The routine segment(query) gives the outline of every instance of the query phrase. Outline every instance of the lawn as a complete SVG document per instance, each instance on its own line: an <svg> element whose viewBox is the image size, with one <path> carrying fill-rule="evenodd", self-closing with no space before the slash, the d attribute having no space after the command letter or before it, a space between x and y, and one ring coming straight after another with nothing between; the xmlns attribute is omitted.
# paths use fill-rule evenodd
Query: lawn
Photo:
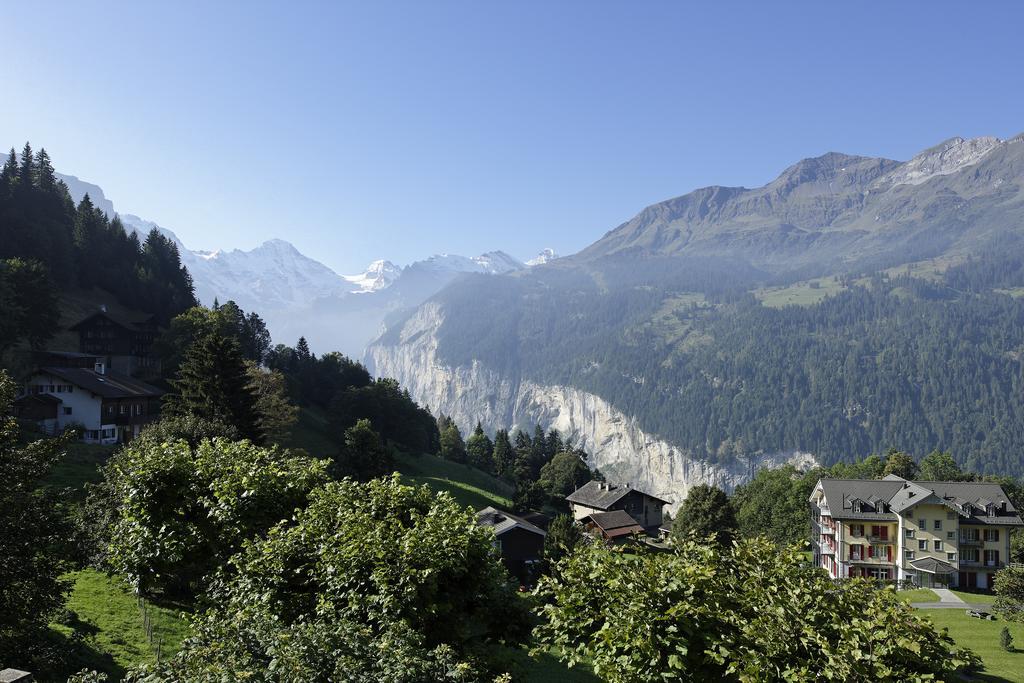
<svg viewBox="0 0 1024 683"><path fill-rule="evenodd" d="M968 592L956 590L951 590L951 592L962 599L965 603L991 605L994 601L996 596L990 593L976 592Z"/></svg>
<svg viewBox="0 0 1024 683"><path fill-rule="evenodd" d="M926 616L939 628L946 628L958 645L969 648L982 658L985 668L982 680L1024 682L1024 624L1012 624L1002 620L990 621L973 618L966 615L965 610L957 609L927 609L919 611ZM1008 626L1013 637L1016 648L1014 652L1005 652L1000 645L999 634L1004 626Z"/></svg>
<svg viewBox="0 0 1024 683"><path fill-rule="evenodd" d="M56 465L45 481L47 485L57 488L69 488L74 490L73 499L78 500L84 497L84 487L86 483L97 483L102 479L98 467L107 461L116 448L115 446L105 446L73 442L68 445L66 454Z"/></svg>
<svg viewBox="0 0 1024 683"><path fill-rule="evenodd" d="M939 598L932 590L920 588L922 589L915 589L896 591L897 596L907 602L912 603L940 602Z"/></svg>
<svg viewBox="0 0 1024 683"><path fill-rule="evenodd" d="M338 446L330 435L326 413L316 408L301 407L298 420L292 428L290 437L284 441L283 446L290 448L301 448L314 457L321 458L332 458L338 450Z"/></svg>
<svg viewBox="0 0 1024 683"><path fill-rule="evenodd" d="M404 481L411 484L426 484L437 491L448 491L460 504L472 506L476 510L489 506L507 508L511 506L511 487L502 481L468 465L459 464L428 454L415 455L399 454L396 459L396 465Z"/></svg>
<svg viewBox="0 0 1024 683"><path fill-rule="evenodd" d="M184 614L180 611L150 604L146 606L153 634L153 645L147 639L142 611L135 596L122 580L91 569L85 569L66 576L75 582L66 607L74 613L75 618L51 626L56 636L70 639L75 632L84 638L76 651L74 668L95 668L108 674L112 680L119 680L128 668L141 663L152 663L156 661L155 646L159 642L162 659L175 653L188 633L188 624Z"/></svg>

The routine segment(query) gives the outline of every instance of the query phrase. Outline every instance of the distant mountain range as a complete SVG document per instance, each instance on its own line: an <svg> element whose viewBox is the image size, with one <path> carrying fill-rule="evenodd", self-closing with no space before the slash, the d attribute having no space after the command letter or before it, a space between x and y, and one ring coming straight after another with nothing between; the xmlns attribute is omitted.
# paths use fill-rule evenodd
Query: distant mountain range
<svg viewBox="0 0 1024 683"><path fill-rule="evenodd" d="M545 249L527 264L502 251L492 251L475 257L441 254L401 267L386 260L373 261L362 274L340 275L324 264L301 253L289 242L279 239L270 240L249 251L237 249L208 252L188 249L174 232L153 222L128 213L118 213L127 229L138 231L143 238L154 227L177 244L183 261L193 278L197 297L205 304L233 300L246 310L256 311L265 319L276 343L293 344L303 334L316 352L338 350L359 359L368 344L381 332L384 321L390 315L420 303L463 274L501 274L548 262L557 257L551 249ZM87 192L94 205L112 216L118 212L100 187L69 175L57 174L67 185L76 204Z"/></svg>
<svg viewBox="0 0 1024 683"><path fill-rule="evenodd" d="M514 274L454 282L411 313L391 317L389 329L367 352L372 371L398 379L418 401L451 416L466 430L481 421L488 430L536 424L556 428L584 444L603 473L678 502L692 483L710 481L728 487L744 481L755 467L788 461L829 463L897 446L920 455L934 448L951 449L958 460L978 472L1024 474L1024 396L1017 378L1024 376L1024 284L1024 134L1005 140L952 138L905 161L831 153L797 162L761 188L709 186L650 206L576 254Z"/></svg>

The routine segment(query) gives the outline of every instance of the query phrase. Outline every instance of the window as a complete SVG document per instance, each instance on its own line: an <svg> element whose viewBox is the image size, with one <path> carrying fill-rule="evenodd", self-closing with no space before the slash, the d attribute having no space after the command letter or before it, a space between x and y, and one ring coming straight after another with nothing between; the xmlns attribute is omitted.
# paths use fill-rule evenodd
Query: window
<svg viewBox="0 0 1024 683"><path fill-rule="evenodd" d="M963 562L970 562L975 563L979 561L979 550L976 548L967 548L962 551L961 556Z"/></svg>
<svg viewBox="0 0 1024 683"><path fill-rule="evenodd" d="M951 563L956 562L956 553L952 552L948 552L947 555L947 561Z"/></svg>
<svg viewBox="0 0 1024 683"><path fill-rule="evenodd" d="M128 408L129 407L123 404L122 404L119 411L121 415L125 415L127 412Z"/></svg>
<svg viewBox="0 0 1024 683"><path fill-rule="evenodd" d="M985 550L984 553L985 566L995 566L999 564L999 551L995 550Z"/></svg>
<svg viewBox="0 0 1024 683"><path fill-rule="evenodd" d="M951 531L947 531L947 540L954 540L955 538L955 532Z"/></svg>
<svg viewBox="0 0 1024 683"><path fill-rule="evenodd" d="M911 550L905 550L905 559L907 560L911 560L915 559L915 551Z"/></svg>
<svg viewBox="0 0 1024 683"><path fill-rule="evenodd" d="M928 529L927 528L926 520L922 519L918 520L919 529L924 530Z"/></svg>
<svg viewBox="0 0 1024 683"><path fill-rule="evenodd" d="M135 407L135 415L142 415L142 405L140 404L136 404Z"/></svg>
<svg viewBox="0 0 1024 683"><path fill-rule="evenodd" d="M943 542L940 540L934 540L934 551L941 551L943 546L942 547Z"/></svg>
<svg viewBox="0 0 1024 683"><path fill-rule="evenodd" d="M860 537L864 536L864 526L860 524L851 525L850 530L851 536Z"/></svg>
<svg viewBox="0 0 1024 683"><path fill-rule="evenodd" d="M908 529L905 529L905 538L910 539L911 539L915 538L916 532L916 530L910 528L906 528Z"/></svg>
<svg viewBox="0 0 1024 683"><path fill-rule="evenodd" d="M995 529L984 529L984 540L987 542L999 542L999 530Z"/></svg>
<svg viewBox="0 0 1024 683"><path fill-rule="evenodd" d="M72 415L72 407L68 406L64 406L66 407L63 407L63 414L66 415Z"/></svg>
<svg viewBox="0 0 1024 683"><path fill-rule="evenodd" d="M942 528L942 520L938 519L934 520L934 530L941 530Z"/></svg>
<svg viewBox="0 0 1024 683"><path fill-rule="evenodd" d="M925 552L928 548L928 544L927 540L919 540L918 543L918 549L921 550L925 550Z"/></svg>

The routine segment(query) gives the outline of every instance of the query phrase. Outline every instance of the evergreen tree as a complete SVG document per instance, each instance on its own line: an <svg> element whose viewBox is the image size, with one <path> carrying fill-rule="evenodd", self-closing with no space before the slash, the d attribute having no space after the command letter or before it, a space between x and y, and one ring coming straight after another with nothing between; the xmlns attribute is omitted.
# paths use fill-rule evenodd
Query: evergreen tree
<svg viewBox="0 0 1024 683"><path fill-rule="evenodd" d="M493 460L493 471L499 476L508 477L512 474L512 470L515 459L515 453L512 447L507 430L498 430L495 436L493 452L492 456Z"/></svg>
<svg viewBox="0 0 1024 683"><path fill-rule="evenodd" d="M13 147L6 161L0 173L0 199L9 199L13 193L18 180L18 170L17 155Z"/></svg>
<svg viewBox="0 0 1024 683"><path fill-rule="evenodd" d="M466 447L459 429L455 423L449 419L446 428L440 434L440 440L441 456L454 462L465 463L467 459Z"/></svg>
<svg viewBox="0 0 1024 683"><path fill-rule="evenodd" d="M35 162L33 153L30 145L27 141L22 152L21 164L19 170L19 189L23 192L28 192L35 186Z"/></svg>
<svg viewBox="0 0 1024 683"><path fill-rule="evenodd" d="M254 398L254 405L258 418L258 426L263 440L269 443L281 443L286 440L292 427L298 421L299 409L289 401L285 378L279 371L263 369L252 361L246 360L246 367L250 382L249 388Z"/></svg>
<svg viewBox="0 0 1024 683"><path fill-rule="evenodd" d="M699 484L690 489L674 520L672 528L672 537L674 542L681 546L692 533L697 541L702 542L709 537L720 546L729 545L735 536L737 525L731 501L721 489L707 484Z"/></svg>
<svg viewBox="0 0 1024 683"><path fill-rule="evenodd" d="M36 181L39 188L47 192L54 192L57 182L54 170L48 154L45 149L40 149L35 158L35 167Z"/></svg>
<svg viewBox="0 0 1024 683"><path fill-rule="evenodd" d="M485 471L492 472L494 465L493 453L494 447L493 443L484 431L480 422L478 421L473 433L467 440L466 447L469 463L475 467Z"/></svg>
<svg viewBox="0 0 1024 683"><path fill-rule="evenodd" d="M171 381L174 392L165 397L165 411L172 416L186 416L190 415L224 423L235 427L243 437L259 443L261 438L254 396L250 388L250 379L237 341L218 333L211 333L203 337L190 347L180 368L176 379Z"/></svg>

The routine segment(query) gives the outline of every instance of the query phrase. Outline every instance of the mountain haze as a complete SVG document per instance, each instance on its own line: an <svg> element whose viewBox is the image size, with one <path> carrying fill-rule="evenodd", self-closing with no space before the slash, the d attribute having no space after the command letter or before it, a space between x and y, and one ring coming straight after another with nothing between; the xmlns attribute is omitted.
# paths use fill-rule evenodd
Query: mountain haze
<svg viewBox="0 0 1024 683"><path fill-rule="evenodd" d="M740 483L757 467L787 460L829 463L896 447L920 454L941 447L978 472L1022 473L1024 440L1024 302L1024 176L1024 138L952 138L905 161L831 153L797 162L762 188L708 187L648 207L575 255L504 276L453 283L411 314L398 318L367 353L375 373L396 378L420 401L453 416L465 430L480 420L488 430L538 422L573 436L593 454L594 464L611 477L639 484L678 503L693 482L711 481L727 487Z"/></svg>

